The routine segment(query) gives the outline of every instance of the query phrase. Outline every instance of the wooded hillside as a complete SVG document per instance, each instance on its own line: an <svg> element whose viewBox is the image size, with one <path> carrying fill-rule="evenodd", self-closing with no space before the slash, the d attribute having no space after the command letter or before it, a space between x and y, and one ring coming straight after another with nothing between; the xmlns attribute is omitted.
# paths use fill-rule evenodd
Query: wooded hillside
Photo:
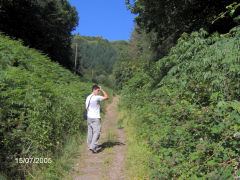
<svg viewBox="0 0 240 180"><path fill-rule="evenodd" d="M116 41L110 42L106 39L102 39L101 37L95 37L81 36L77 34L73 36L72 45L72 53L73 55L72 60L76 60L76 71L74 66L73 68L75 72L79 75L90 81L100 84L104 84L109 87L113 87L114 81L113 76L111 76L113 67L117 58L119 54L129 43L125 41Z"/></svg>

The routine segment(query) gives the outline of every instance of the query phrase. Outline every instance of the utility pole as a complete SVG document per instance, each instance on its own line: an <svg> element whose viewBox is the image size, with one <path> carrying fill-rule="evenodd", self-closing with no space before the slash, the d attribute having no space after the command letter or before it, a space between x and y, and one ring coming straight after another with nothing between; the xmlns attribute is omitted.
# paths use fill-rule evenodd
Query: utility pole
<svg viewBox="0 0 240 180"><path fill-rule="evenodd" d="M77 66L76 68L77 64L77 44L76 42L76 46L75 57L75 67L74 74L76 74Z"/></svg>

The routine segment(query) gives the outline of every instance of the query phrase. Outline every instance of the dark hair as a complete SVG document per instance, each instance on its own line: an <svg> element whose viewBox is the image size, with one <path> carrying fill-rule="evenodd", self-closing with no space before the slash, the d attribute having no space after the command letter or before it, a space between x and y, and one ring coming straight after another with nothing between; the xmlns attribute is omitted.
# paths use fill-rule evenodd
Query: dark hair
<svg viewBox="0 0 240 180"><path fill-rule="evenodd" d="M92 91L99 89L101 88L97 85L93 85L92 87Z"/></svg>

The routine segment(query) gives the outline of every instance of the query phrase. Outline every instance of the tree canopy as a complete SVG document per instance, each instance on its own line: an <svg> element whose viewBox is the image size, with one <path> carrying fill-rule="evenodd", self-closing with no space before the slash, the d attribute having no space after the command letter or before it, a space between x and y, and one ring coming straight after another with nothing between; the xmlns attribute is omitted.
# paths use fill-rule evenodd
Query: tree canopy
<svg viewBox="0 0 240 180"><path fill-rule="evenodd" d="M220 19L213 24L211 23L216 17L221 12L225 11L226 6L235 1L233 0L228 1L222 0L217 1L213 0L187 0L189 1L183 0L136 0L132 1L128 0L126 2L128 6L132 13L138 14L135 20L137 24L140 28L144 29L148 32L156 33L156 38L152 39L152 45L158 52L158 58L164 56L175 43L183 32L189 33L203 28L209 32L209 33L217 31L221 33L225 33L229 31L229 30L237 24L228 16L224 19Z"/></svg>
<svg viewBox="0 0 240 180"><path fill-rule="evenodd" d="M25 45L38 49L49 55L51 59L58 62L66 67L71 68L70 60L71 48L71 31L75 28L78 23L78 14L75 8L71 6L67 0L47 0L43 1L39 0L0 0L0 31L1 31L10 36L22 39Z"/></svg>

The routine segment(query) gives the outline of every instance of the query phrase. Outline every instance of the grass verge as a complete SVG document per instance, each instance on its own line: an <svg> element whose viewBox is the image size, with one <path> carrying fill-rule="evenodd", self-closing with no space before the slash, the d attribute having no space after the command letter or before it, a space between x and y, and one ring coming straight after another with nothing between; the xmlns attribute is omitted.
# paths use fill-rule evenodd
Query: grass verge
<svg viewBox="0 0 240 180"><path fill-rule="evenodd" d="M124 119L120 118L117 123L117 128L119 129L123 129L123 120Z"/></svg>
<svg viewBox="0 0 240 180"><path fill-rule="evenodd" d="M61 154L57 154L54 158L51 158L52 162L48 164L44 164L40 165L35 168L30 172L29 171L26 179L28 180L33 179L43 180L50 179L48 180L59 179L71 179L70 176L73 171L74 171L72 167L73 167L74 163L79 159L81 153L84 151L83 142L85 142L86 136L81 133L79 133L74 136L67 138L69 139L65 145L63 150L62 150Z"/></svg>
<svg viewBox="0 0 240 180"><path fill-rule="evenodd" d="M127 146L126 153L125 172L127 175L129 179L135 179L139 180L144 179L149 179L150 175L150 167L149 169L151 154L147 147L147 144L138 138L133 124L132 121L134 121L134 115L130 116L127 112L121 111L121 116L123 120L123 126L125 130L126 134L126 140Z"/></svg>

